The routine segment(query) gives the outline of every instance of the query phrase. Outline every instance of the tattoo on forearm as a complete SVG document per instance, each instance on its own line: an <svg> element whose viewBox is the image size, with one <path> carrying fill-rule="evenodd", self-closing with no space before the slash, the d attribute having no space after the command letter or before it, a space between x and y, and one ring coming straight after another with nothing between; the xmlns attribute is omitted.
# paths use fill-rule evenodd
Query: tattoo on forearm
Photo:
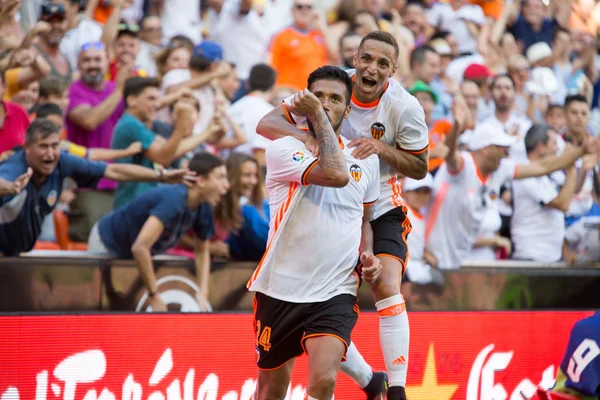
<svg viewBox="0 0 600 400"><path fill-rule="evenodd" d="M319 162L321 168L342 171L346 171L346 162L338 142L338 139L330 123L324 110L323 110L314 118L309 118L309 122L319 142L319 149L320 153Z"/></svg>

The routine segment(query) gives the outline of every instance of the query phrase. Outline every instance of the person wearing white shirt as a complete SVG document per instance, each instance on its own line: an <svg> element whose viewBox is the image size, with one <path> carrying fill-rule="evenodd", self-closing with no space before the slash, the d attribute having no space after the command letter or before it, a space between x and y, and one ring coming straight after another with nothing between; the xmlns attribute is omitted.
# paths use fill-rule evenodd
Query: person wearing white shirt
<svg viewBox="0 0 600 400"><path fill-rule="evenodd" d="M169 0L163 2L160 16L164 34L166 39L169 40L173 37L180 34L184 35L190 38L194 44L199 44L202 40L200 10L201 0Z"/></svg>
<svg viewBox="0 0 600 400"><path fill-rule="evenodd" d="M432 198L433 182L433 176L428 173L424 179L420 180L405 178L402 187L402 195L407 207L407 214L411 222L412 228L411 232L408 236L407 241L410 250L409 257L409 267L406 272L408 281L418 284L426 284L433 281L432 268L437 267L437 261L433 253L426 249L425 235L426 225L426 216L421 213L429 206Z"/></svg>
<svg viewBox="0 0 600 400"><path fill-rule="evenodd" d="M435 255L441 269L458 269L474 245L480 225L487 211L498 199L501 186L508 181L546 175L556 170L563 169L571 165L586 152L595 152L595 143L589 139L585 144L585 152L583 147L568 147L561 156L548 157L541 160L519 165L513 160L507 158L508 150L515 142L515 138L507 134L495 124L487 123L478 124L469 139L470 152L458 152L458 134L464 130L468 120L468 108L462 98L457 97L453 106L454 127L447 136L446 143L448 150L446 161L439 169L435 177L435 198L428 219L426 234L428 246Z"/></svg>
<svg viewBox="0 0 600 400"><path fill-rule="evenodd" d="M224 58L236 65L239 78L243 81L248 79L251 67L265 60L270 39L270 35L265 29L262 18L252 7L252 0L226 0L221 11L215 19L210 34L210 39L222 45Z"/></svg>
<svg viewBox="0 0 600 400"><path fill-rule="evenodd" d="M88 17L83 13L79 12L79 2L75 3L71 3L70 6L65 8L66 17L69 29L65 33L60 42L59 47L61 54L66 57L72 69L77 71L77 63L79 54L83 45L90 43L98 42L102 39L103 30L101 25L93 19Z"/></svg>
<svg viewBox="0 0 600 400"><path fill-rule="evenodd" d="M477 237L470 252L466 258L471 261L493 261L497 259L496 252L499 249L503 249L508 257L511 251L511 242L508 238L498 235L502 224L502 220L496 204L492 204L486 211L478 231Z"/></svg>
<svg viewBox="0 0 600 400"><path fill-rule="evenodd" d="M600 261L600 239L599 235L600 227L600 216L586 216L581 218L566 230L565 242L566 248L564 254L565 261L570 263L579 262L595 262Z"/></svg>
<svg viewBox="0 0 600 400"><path fill-rule="evenodd" d="M575 190L575 183L576 174L574 166L569 166L564 184L561 189L557 182L549 175L515 181L512 194L514 210L511 222L511 234L514 245L513 259L528 260L539 262L556 262L561 260L565 233L564 212L568 209ZM535 124L528 132L525 138L525 144L529 162L535 162L555 156L557 151L555 134L549 134L548 127Z"/></svg>
<svg viewBox="0 0 600 400"><path fill-rule="evenodd" d="M450 0L450 3L436 3L427 14L427 19L430 26L442 30L448 31L453 34L458 44L458 51L462 54L473 54L477 53L477 38L480 29L486 22L485 16L480 6L469 4L468 0Z"/></svg>
<svg viewBox="0 0 600 400"><path fill-rule="evenodd" d="M236 123L243 129L247 139L247 143L236 147L233 151L252 155L258 162L261 167L266 167L265 154L265 150L271 141L256 133L256 128L260 120L274 108L270 103L274 93L276 74L274 70L269 66L265 64L258 64L251 69L249 78L247 82L249 93L236 102L229 108L228 112L234 122ZM233 134L229 131L226 135L226 137Z"/></svg>

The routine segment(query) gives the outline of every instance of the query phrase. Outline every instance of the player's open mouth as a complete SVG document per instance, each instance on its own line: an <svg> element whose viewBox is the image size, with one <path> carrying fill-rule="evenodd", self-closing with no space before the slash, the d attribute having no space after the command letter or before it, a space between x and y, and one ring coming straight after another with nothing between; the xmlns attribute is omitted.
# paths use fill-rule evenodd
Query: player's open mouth
<svg viewBox="0 0 600 400"><path fill-rule="evenodd" d="M374 87L377 83L377 81L371 77L363 76L361 80L364 86L370 88Z"/></svg>

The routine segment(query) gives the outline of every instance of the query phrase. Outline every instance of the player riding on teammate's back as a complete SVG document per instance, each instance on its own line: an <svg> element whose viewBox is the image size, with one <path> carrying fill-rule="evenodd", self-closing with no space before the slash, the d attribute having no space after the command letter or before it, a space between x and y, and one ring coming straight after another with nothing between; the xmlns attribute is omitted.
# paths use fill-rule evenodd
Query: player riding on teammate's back
<svg viewBox="0 0 600 400"><path fill-rule="evenodd" d="M399 49L394 37L385 32L377 31L364 36L355 59L356 71L348 71L354 82L350 117L342 123L342 136L353 140L349 145L353 150L353 156L361 160L375 153L380 159L381 195L374 207L375 214L371 223L373 231L374 252L381 260L383 271L379 280L371 285L380 317L380 341L389 378L390 387L387 396L389 400L406 400L405 390L409 343L409 326L404 300L400 292L400 281L405 270L407 254L406 238L410 230L410 222L400 198L400 186L396 179L396 173L415 179L422 179L428 172L428 130L425 123L423 110L416 99L405 90L392 78L396 70ZM308 148L314 148L314 139L289 123L289 112L283 104L265 116L257 128L258 133L270 139L291 136L306 143ZM348 372L357 383L364 382L364 374L372 374L370 368L362 366L364 361L357 352L351 352L341 371ZM356 354L357 358L350 358L350 354ZM300 122L292 115L296 123Z"/></svg>
<svg viewBox="0 0 600 400"><path fill-rule="evenodd" d="M308 89L295 95L289 102L289 108L296 115L306 116L311 132L316 136L320 150L319 158L314 157L302 142L290 136L273 141L266 150L267 176L266 180L271 210L269 240L265 254L248 283L248 288L255 292L255 327L259 372L255 400L285 399L295 358L306 351L309 359L308 399L328 400L332 398L338 370L351 339L351 332L358 318L357 293L360 279L357 267L357 253L361 249L362 274L368 282L374 282L381 271L379 260L372 254L372 233L369 221L371 205L379 198L379 167L377 157L373 155L362 160L352 157L346 140L339 136L342 121L348 117L352 84L348 75L337 67L321 67L309 76Z"/></svg>

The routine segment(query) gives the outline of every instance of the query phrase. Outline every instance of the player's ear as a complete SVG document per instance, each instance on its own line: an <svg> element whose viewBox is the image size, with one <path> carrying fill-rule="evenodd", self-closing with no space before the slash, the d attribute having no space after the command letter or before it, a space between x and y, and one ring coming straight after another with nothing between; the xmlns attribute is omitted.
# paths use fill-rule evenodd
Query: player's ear
<svg viewBox="0 0 600 400"><path fill-rule="evenodd" d="M392 68L390 69L389 78L390 78L394 77L397 70L397 63L392 63Z"/></svg>
<svg viewBox="0 0 600 400"><path fill-rule="evenodd" d="M351 110L351 106L349 104L346 108L345 112L344 110L344 116L343 114L344 119L347 119L349 116Z"/></svg>

